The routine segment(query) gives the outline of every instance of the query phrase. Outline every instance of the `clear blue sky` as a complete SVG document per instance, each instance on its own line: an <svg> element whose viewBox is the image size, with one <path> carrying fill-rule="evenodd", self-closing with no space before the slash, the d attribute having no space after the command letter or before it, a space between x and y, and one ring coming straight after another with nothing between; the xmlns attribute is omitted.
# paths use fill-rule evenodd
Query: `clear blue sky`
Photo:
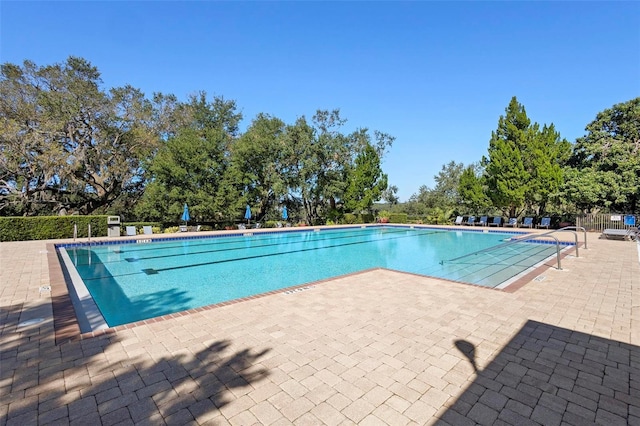
<svg viewBox="0 0 640 426"><path fill-rule="evenodd" d="M183 100L200 90L235 101L244 116L243 129L262 111L292 124L299 115L311 118L317 109L339 109L348 122L345 133L361 126L395 135L396 141L382 164L391 184L398 185L400 199L405 202L421 185L434 186L433 176L450 160L467 164L480 160L486 154L490 135L514 94L525 107L530 119L541 124L554 123L561 136L572 142L584 134L584 128L602 110L640 96L640 2L149 2L55 2L1 1L0 62L20 63L27 58L40 65L64 62L69 55L84 57L100 70L105 88L129 84L151 96L153 92L173 93Z"/></svg>

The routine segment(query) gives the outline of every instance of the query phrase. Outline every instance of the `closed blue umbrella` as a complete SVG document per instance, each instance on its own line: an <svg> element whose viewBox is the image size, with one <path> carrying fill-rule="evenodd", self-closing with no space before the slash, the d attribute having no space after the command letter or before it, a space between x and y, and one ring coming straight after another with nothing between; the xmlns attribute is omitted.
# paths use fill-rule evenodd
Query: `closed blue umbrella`
<svg viewBox="0 0 640 426"><path fill-rule="evenodd" d="M184 204L184 208L182 216L182 220L185 221L185 225L190 219L190 216L188 207L186 203Z"/></svg>
<svg viewBox="0 0 640 426"><path fill-rule="evenodd" d="M288 214L287 207L285 206L283 207L282 216L283 220L288 220Z"/></svg>
<svg viewBox="0 0 640 426"><path fill-rule="evenodd" d="M247 205L244 217L249 223L249 221L251 217L251 210L249 205Z"/></svg>

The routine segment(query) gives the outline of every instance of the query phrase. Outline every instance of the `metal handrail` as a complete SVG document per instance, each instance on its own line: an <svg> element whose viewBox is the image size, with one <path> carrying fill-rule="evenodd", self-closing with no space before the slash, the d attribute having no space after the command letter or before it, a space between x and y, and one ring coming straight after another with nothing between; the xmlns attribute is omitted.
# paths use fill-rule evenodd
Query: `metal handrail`
<svg viewBox="0 0 640 426"><path fill-rule="evenodd" d="M556 230L552 230L542 234L534 233L530 233L520 237L512 238L505 243L490 247L452 259L446 260L446 262L450 262L470 256L504 247L525 241L540 238L553 238L556 242L556 249L558 270L561 270L560 245L559 239L551 234L561 231L573 232L575 239L576 257L579 257L578 248L578 241L577 232L571 230L570 228L575 228L570 226ZM585 233L585 249L586 247L586 230L579 226ZM444 260L439 263L444 264L445 260Z"/></svg>
<svg viewBox="0 0 640 426"><path fill-rule="evenodd" d="M577 233L572 229L578 229L578 228L584 232L584 244L585 244L584 248L587 249L587 236L586 229L582 227L572 226L568 226L555 230L551 230L547 232L542 234L530 233L524 236L516 238L510 240L516 242L518 241L531 239L531 238L536 236L540 237L550 235L554 233L563 231L572 232L574 235L576 251L576 257L579 257L579 245Z"/></svg>
<svg viewBox="0 0 640 426"><path fill-rule="evenodd" d="M574 229L583 231L584 237L584 249L588 249L587 244L587 233L585 228L580 226L566 226L568 227L564 227L557 230L555 231L570 231ZM577 237L576 239L576 254L577 252Z"/></svg>

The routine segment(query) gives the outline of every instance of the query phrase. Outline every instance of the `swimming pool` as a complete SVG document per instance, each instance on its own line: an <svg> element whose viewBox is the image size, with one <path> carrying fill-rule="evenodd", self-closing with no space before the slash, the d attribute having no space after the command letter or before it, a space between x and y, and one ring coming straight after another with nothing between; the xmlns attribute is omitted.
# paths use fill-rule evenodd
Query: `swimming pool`
<svg viewBox="0 0 640 426"><path fill-rule="evenodd" d="M466 254L502 244L513 234L497 232L474 232L431 228L378 226L345 228L334 230L316 230L252 233L212 238L199 238L113 243L102 245L70 245L59 248L72 264L109 326L114 326L231 300L374 268L383 268L481 285L495 287L555 253L555 245L523 243L510 245L466 258Z"/></svg>

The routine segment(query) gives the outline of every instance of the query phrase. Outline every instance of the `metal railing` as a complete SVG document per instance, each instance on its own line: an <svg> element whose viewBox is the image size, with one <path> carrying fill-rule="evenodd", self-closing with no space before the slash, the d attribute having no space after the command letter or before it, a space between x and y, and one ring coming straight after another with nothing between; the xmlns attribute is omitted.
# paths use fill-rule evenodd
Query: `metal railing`
<svg viewBox="0 0 640 426"><path fill-rule="evenodd" d="M534 233L530 233L523 236L512 238L505 243L490 247L452 259L440 261L440 264L444 264L444 262L451 262L474 255L495 250L523 242L534 240L540 238L550 238L555 239L557 264L557 269L561 271L560 240L551 234L558 232L573 232L575 239L576 257L579 257L578 245L579 246L577 233L572 229L581 229L584 233L584 248L587 249L587 238L586 231L583 227L569 226L556 230L552 230L542 234Z"/></svg>

